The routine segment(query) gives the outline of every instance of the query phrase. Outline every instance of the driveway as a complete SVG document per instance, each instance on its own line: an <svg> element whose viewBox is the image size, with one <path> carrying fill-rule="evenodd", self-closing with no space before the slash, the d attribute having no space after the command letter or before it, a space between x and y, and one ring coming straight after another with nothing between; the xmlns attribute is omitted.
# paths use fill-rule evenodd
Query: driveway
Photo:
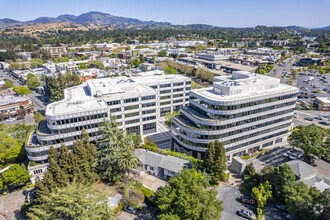
<svg viewBox="0 0 330 220"><path fill-rule="evenodd" d="M156 191L161 188L165 186L166 186L167 182L160 179L152 175L146 174L148 173L143 173L139 178L142 184L146 187L154 191Z"/></svg>
<svg viewBox="0 0 330 220"><path fill-rule="evenodd" d="M256 215L255 207L245 204L241 203L236 199L239 197L244 194L239 190L231 186L225 184L221 184L220 187L216 188L218 194L216 198L223 201L222 207L224 208L221 215L221 220L241 220L246 219L242 217L237 215L237 210L242 209L249 210L255 213ZM279 210L274 207L274 204L268 204L264 211L265 219L270 220L276 220L285 219L285 213Z"/></svg>
<svg viewBox="0 0 330 220"><path fill-rule="evenodd" d="M216 198L223 201L222 205L224 209L222 212L221 216L221 220L237 220L246 219L242 217L241 217L237 215L237 211L240 209L247 209L254 212L255 214L254 208L251 206L241 203L236 199L242 195L244 195L238 189L231 186L225 184L221 184L220 187L214 189L218 191L218 194Z"/></svg>
<svg viewBox="0 0 330 220"><path fill-rule="evenodd" d="M0 197L0 212L4 214L10 219L24 220L24 219L20 211L22 206L27 198L30 194L31 189L27 190L22 190L5 195L1 196Z"/></svg>

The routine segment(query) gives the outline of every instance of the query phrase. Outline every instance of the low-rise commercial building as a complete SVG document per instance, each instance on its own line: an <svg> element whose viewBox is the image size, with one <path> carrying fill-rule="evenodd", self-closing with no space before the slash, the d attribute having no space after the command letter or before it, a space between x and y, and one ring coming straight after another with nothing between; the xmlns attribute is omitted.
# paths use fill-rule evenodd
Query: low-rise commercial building
<svg viewBox="0 0 330 220"><path fill-rule="evenodd" d="M125 130L128 133L135 133L142 136L157 132L157 123L160 117L164 117L167 112L172 112L177 110L188 103L188 95L191 88L191 82L189 78L179 75L156 75L158 76L122 77L106 78L89 80L78 86L69 88L64 91L64 99L60 101L49 104L46 109L45 116L47 120L41 122L36 130L29 135L25 148L29 159L33 161L40 161L44 162L47 158L48 151L51 145L58 149L62 143L66 144L70 149L73 143L81 134L83 127L93 140L98 136L98 126L105 118L110 119L110 116L115 116L120 128Z"/></svg>
<svg viewBox="0 0 330 220"><path fill-rule="evenodd" d="M245 153L249 153L259 149L282 144L286 142L291 125L292 119L297 97L298 89L292 86L281 84L279 79L261 75L250 74L249 72L238 71L229 76L223 76L215 77L213 81L213 87L192 90L189 95L189 105L180 109L180 115L172 118L172 148L177 151L199 158L203 158L210 142L217 140L224 143L227 153L228 161L231 161L233 156L240 156Z"/></svg>
<svg viewBox="0 0 330 220"><path fill-rule="evenodd" d="M2 121L10 118L14 118L18 116L26 115L32 112L33 112L33 108L32 103L29 98L25 96L21 96L13 94L2 94L4 95L0 95L0 121Z"/></svg>
<svg viewBox="0 0 330 220"><path fill-rule="evenodd" d="M315 100L317 102L318 106L318 110L325 111L330 111L330 97L316 97Z"/></svg>
<svg viewBox="0 0 330 220"><path fill-rule="evenodd" d="M164 155L160 154L144 149L136 149L134 152L137 157L139 162L138 164L138 168L137 168L139 171L146 172L162 179L168 180L170 177L178 175L178 174L182 169L186 168L190 168L191 166L189 161L176 157L168 155Z"/></svg>

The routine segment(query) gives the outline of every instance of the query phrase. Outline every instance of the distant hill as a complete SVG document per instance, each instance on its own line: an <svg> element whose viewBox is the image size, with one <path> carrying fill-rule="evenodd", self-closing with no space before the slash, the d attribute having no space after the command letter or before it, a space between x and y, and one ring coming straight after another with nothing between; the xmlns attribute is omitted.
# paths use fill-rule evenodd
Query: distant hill
<svg viewBox="0 0 330 220"><path fill-rule="evenodd" d="M316 30L329 31L330 30L330 26L326 26L326 27L317 28L313 28L312 30Z"/></svg>
<svg viewBox="0 0 330 220"><path fill-rule="evenodd" d="M115 16L105 13L93 11L86 13L84 13L78 16L72 15L67 14L56 17L40 17L34 20L28 21L18 21L10 19L4 18L6 19L0 19L0 28L4 28L17 25L41 24L56 22L60 23L61 22L65 22L78 24L82 24L82 25L90 23L91 24L95 24L103 26L104 25L128 25L126 26L135 25L148 25L152 24L159 25L170 25L170 23L166 22L144 21L137 19L123 17Z"/></svg>
<svg viewBox="0 0 330 220"><path fill-rule="evenodd" d="M294 26L280 27L277 26L269 27L263 25L259 25L253 28L242 28L220 27L204 24L173 25L168 22L144 21L137 19L130 18L111 15L111 14L94 11L90 11L92 12L84 13L78 16L67 14L61 15L57 17L40 17L30 21L19 21L6 18L4 19L0 19L0 28L5 28L14 26L31 25L41 24L60 23L60 24L64 22L72 24L83 25L88 28L91 24L99 27L106 26L110 27L112 29L123 29L127 28L134 29L151 29L166 30L170 29L177 30L213 30L222 31L235 30L239 29L242 30L246 29L259 32L267 32L272 31L276 32L283 31L296 31L300 32L312 30L330 30L330 26L319 28L310 29L298 26Z"/></svg>

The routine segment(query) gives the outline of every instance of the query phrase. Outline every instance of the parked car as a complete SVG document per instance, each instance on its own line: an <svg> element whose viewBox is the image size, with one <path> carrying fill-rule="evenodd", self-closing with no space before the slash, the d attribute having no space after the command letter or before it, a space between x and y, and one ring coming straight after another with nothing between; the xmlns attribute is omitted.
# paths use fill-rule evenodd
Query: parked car
<svg viewBox="0 0 330 220"><path fill-rule="evenodd" d="M132 214L136 214L137 210L138 209L133 208L135 207L129 206L125 206L123 209L123 210Z"/></svg>
<svg viewBox="0 0 330 220"><path fill-rule="evenodd" d="M293 112L293 117L295 118L299 118L299 114L295 112L294 114Z"/></svg>
<svg viewBox="0 0 330 220"><path fill-rule="evenodd" d="M305 120L309 121L313 121L313 118L309 117L305 117Z"/></svg>
<svg viewBox="0 0 330 220"><path fill-rule="evenodd" d="M250 219L256 219L255 213L254 215L251 211L241 209L239 210L238 211L238 215L239 215L245 218Z"/></svg>
<svg viewBox="0 0 330 220"><path fill-rule="evenodd" d="M276 204L276 208L281 209L279 210L285 211L285 207L284 206L280 204Z"/></svg>
<svg viewBox="0 0 330 220"><path fill-rule="evenodd" d="M20 116L16 118L18 119L16 120L22 120L26 117L22 116Z"/></svg>
<svg viewBox="0 0 330 220"><path fill-rule="evenodd" d="M294 220L296 219L288 214L286 215L286 219L290 220Z"/></svg>
<svg viewBox="0 0 330 220"><path fill-rule="evenodd" d="M240 202L252 205L255 205L255 200L254 199L249 197L250 196L241 196L239 200Z"/></svg>
<svg viewBox="0 0 330 220"><path fill-rule="evenodd" d="M295 152L296 153L292 153L289 157L290 161L291 160L299 159L301 155L301 153Z"/></svg>
<svg viewBox="0 0 330 220"><path fill-rule="evenodd" d="M7 119L6 122L12 122L16 120L13 118L9 118L11 119Z"/></svg>
<svg viewBox="0 0 330 220"><path fill-rule="evenodd" d="M287 158L293 153L295 152L291 150L286 152L282 155Z"/></svg>
<svg viewBox="0 0 330 220"><path fill-rule="evenodd" d="M316 116L315 119L322 120L324 119L320 116Z"/></svg>
<svg viewBox="0 0 330 220"><path fill-rule="evenodd" d="M320 121L319 123L323 125L327 125L326 126L330 125L330 123L325 121Z"/></svg>

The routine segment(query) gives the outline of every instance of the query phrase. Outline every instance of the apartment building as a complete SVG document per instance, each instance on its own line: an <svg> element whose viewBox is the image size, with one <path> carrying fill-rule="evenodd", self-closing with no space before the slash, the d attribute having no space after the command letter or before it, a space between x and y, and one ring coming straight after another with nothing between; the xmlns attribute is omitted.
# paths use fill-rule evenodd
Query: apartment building
<svg viewBox="0 0 330 220"><path fill-rule="evenodd" d="M66 47L44 47L40 49L40 50L50 53L50 54L52 57L53 58L58 58L62 56L63 54L67 54L67 50Z"/></svg>
<svg viewBox="0 0 330 220"><path fill-rule="evenodd" d="M259 149L285 143L290 129L298 91L297 87L281 84L279 79L274 78L262 75L257 75L241 71L236 71L231 75L215 77L211 88L204 88L191 91L188 105L180 109L181 114L172 119L172 149L183 152L198 158L203 158L207 149L209 142L217 140L223 142L227 151L227 158L230 162L233 156L240 156L246 153L250 153Z"/></svg>
<svg viewBox="0 0 330 220"><path fill-rule="evenodd" d="M74 142L81 134L82 129L85 128L93 141L98 137L98 126L105 118L110 119L110 116L115 116L120 128L125 130L128 133L135 133L143 136L157 132L157 123L160 118L165 116L166 112L173 112L188 103L188 95L191 88L191 82L189 78L178 75L159 75L155 76L144 76L128 78L126 77L119 77L96 79L91 79L78 86L69 88L64 91L64 99L60 101L49 104L46 109L45 116L47 120L40 122L37 129L30 134L25 147L29 160L35 161L46 162L48 151L51 145L58 149L63 141L70 149Z"/></svg>

